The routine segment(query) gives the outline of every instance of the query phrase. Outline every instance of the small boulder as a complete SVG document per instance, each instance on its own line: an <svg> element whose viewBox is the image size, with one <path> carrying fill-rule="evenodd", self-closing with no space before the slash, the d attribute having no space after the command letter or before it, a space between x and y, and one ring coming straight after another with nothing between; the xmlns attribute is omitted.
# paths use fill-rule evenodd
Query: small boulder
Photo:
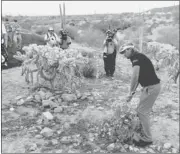
<svg viewBox="0 0 180 154"><path fill-rule="evenodd" d="M40 91L38 92L42 100L46 99L46 93L44 91Z"/></svg>
<svg viewBox="0 0 180 154"><path fill-rule="evenodd" d="M59 106L60 107L58 107L54 109L54 113L59 113L63 112L63 108Z"/></svg>
<svg viewBox="0 0 180 154"><path fill-rule="evenodd" d="M113 143L111 144L107 147L108 152L109 151L113 151L115 147L115 144Z"/></svg>
<svg viewBox="0 0 180 154"><path fill-rule="evenodd" d="M89 101L93 101L95 99L91 96L89 97L88 98Z"/></svg>
<svg viewBox="0 0 180 154"><path fill-rule="evenodd" d="M104 108L103 107L99 107L96 109L100 110L104 110Z"/></svg>
<svg viewBox="0 0 180 154"><path fill-rule="evenodd" d="M62 130L58 130L57 133L59 135L63 133L63 131Z"/></svg>
<svg viewBox="0 0 180 154"><path fill-rule="evenodd" d="M17 101L17 105L22 105L26 102L22 99L21 99Z"/></svg>
<svg viewBox="0 0 180 154"><path fill-rule="evenodd" d="M87 95L83 95L81 98L81 100L84 100L88 98L88 96Z"/></svg>
<svg viewBox="0 0 180 154"><path fill-rule="evenodd" d="M133 149L134 152L139 152L139 149L135 147Z"/></svg>
<svg viewBox="0 0 180 154"><path fill-rule="evenodd" d="M43 119L38 119L37 122L38 125L41 125L43 121Z"/></svg>
<svg viewBox="0 0 180 154"><path fill-rule="evenodd" d="M60 150L58 150L54 153L62 153L63 151L61 148Z"/></svg>
<svg viewBox="0 0 180 154"><path fill-rule="evenodd" d="M132 151L135 149L131 146L129 146L129 150Z"/></svg>
<svg viewBox="0 0 180 154"><path fill-rule="evenodd" d="M65 136L60 140L62 142L60 143L67 144L71 143L71 141L69 137Z"/></svg>
<svg viewBox="0 0 180 154"><path fill-rule="evenodd" d="M163 149L170 149L172 147L171 143L165 143L163 147L165 148Z"/></svg>
<svg viewBox="0 0 180 154"><path fill-rule="evenodd" d="M75 94L64 94L61 96L64 101L71 102L77 100L77 98Z"/></svg>
<svg viewBox="0 0 180 154"><path fill-rule="evenodd" d="M40 95L36 94L34 97L37 102L41 102L42 100Z"/></svg>
<svg viewBox="0 0 180 154"><path fill-rule="evenodd" d="M53 119L53 115L49 112L48 111L43 113L43 117L48 120L52 120Z"/></svg>
<svg viewBox="0 0 180 154"><path fill-rule="evenodd" d="M60 98L58 98L58 103L61 104L62 103L62 99Z"/></svg>
<svg viewBox="0 0 180 154"><path fill-rule="evenodd" d="M129 147L129 145L125 144L124 147L126 149L130 148Z"/></svg>
<svg viewBox="0 0 180 154"><path fill-rule="evenodd" d="M26 101L28 102L33 101L34 97L32 96L28 96L25 101Z"/></svg>
<svg viewBox="0 0 180 154"><path fill-rule="evenodd" d="M172 153L178 153L178 150L174 148L172 148Z"/></svg>
<svg viewBox="0 0 180 154"><path fill-rule="evenodd" d="M147 153L147 151L143 150L141 150L137 153Z"/></svg>
<svg viewBox="0 0 180 154"><path fill-rule="evenodd" d="M151 153L156 153L153 149L149 148L145 150L148 152Z"/></svg>
<svg viewBox="0 0 180 154"><path fill-rule="evenodd" d="M82 95L78 90L76 93L77 98L79 99L83 96Z"/></svg>
<svg viewBox="0 0 180 154"><path fill-rule="evenodd" d="M56 98L53 96L52 96L48 99L54 102L56 102Z"/></svg>
<svg viewBox="0 0 180 154"><path fill-rule="evenodd" d="M14 108L12 107L11 106L10 111L14 111Z"/></svg>
<svg viewBox="0 0 180 154"><path fill-rule="evenodd" d="M46 127L39 133L46 137L50 137L53 136L53 130L49 128Z"/></svg>
<svg viewBox="0 0 180 154"><path fill-rule="evenodd" d="M28 151L35 151L37 148L37 144L35 143L33 143L29 145Z"/></svg>
<svg viewBox="0 0 180 154"><path fill-rule="evenodd" d="M55 103L53 101L49 100L43 100L42 103L43 107L50 107Z"/></svg>
<svg viewBox="0 0 180 154"><path fill-rule="evenodd" d="M63 126L63 128L64 130L68 130L70 128L70 124L66 122Z"/></svg>
<svg viewBox="0 0 180 154"><path fill-rule="evenodd" d="M80 105L76 103L73 103L74 108L75 107Z"/></svg>
<svg viewBox="0 0 180 154"><path fill-rule="evenodd" d="M54 95L50 92L47 92L45 96L46 98L47 99L48 99Z"/></svg>
<svg viewBox="0 0 180 154"><path fill-rule="evenodd" d="M38 139L39 139L43 138L43 136L39 134L34 137Z"/></svg>
<svg viewBox="0 0 180 154"><path fill-rule="evenodd" d="M14 99L17 100L19 100L23 98L23 96L18 96Z"/></svg>
<svg viewBox="0 0 180 154"><path fill-rule="evenodd" d="M57 139L53 139L51 140L52 144L53 145L57 145L58 144L58 140Z"/></svg>

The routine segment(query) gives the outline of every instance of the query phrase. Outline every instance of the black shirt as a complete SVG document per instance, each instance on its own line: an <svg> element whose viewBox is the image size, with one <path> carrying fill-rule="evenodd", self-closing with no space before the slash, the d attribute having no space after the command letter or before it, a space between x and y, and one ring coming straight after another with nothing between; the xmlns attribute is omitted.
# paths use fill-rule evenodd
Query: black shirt
<svg viewBox="0 0 180 154"><path fill-rule="evenodd" d="M160 81L160 80L157 76L155 72L155 70L153 65L149 58L143 54L142 53L134 52L132 57L130 59L132 63L132 67L133 66L137 65L141 67L140 68L139 79L138 80L141 85L141 86L145 87L146 86L158 84Z"/></svg>

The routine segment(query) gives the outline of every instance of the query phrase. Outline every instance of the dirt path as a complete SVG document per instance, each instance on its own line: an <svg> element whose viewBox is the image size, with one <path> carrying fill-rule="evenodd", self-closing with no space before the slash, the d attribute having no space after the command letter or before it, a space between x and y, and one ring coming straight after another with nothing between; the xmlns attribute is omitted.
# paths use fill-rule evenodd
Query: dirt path
<svg viewBox="0 0 180 154"><path fill-rule="evenodd" d="M24 76L21 76L21 68L19 67L15 67L17 68L12 68L7 70L3 70L2 73L2 100L3 104L2 102L2 107L4 107L4 105L8 105L16 96L23 95L27 94L28 90L28 87L26 83L25 84Z"/></svg>
<svg viewBox="0 0 180 154"><path fill-rule="evenodd" d="M34 116L34 112L37 108L31 108L20 106L15 109L15 111L9 111L10 106L7 106L18 96L23 96L28 94L28 87L24 81L24 77L20 76L21 70L20 68L13 68L11 69L2 71L2 152L16 152L14 153L23 152L27 152L28 147L34 148L33 152L68 152L72 148L71 144L65 147L58 143L54 145L49 143L50 140L42 138L36 138L39 134L37 121L39 118L38 116ZM82 91L82 93L86 92L95 94L94 97L94 101L76 102L80 107L69 106L74 113L73 114L77 111L83 112L87 107L99 108L100 110L109 111L113 109L115 105L120 104L124 101L124 99L128 92L129 84L129 75L127 70L130 70L131 65L127 60L120 58L119 61L117 59L117 66L114 80L105 78L89 80L86 81ZM155 104L151 115L152 127L152 131L154 143L160 145L164 143L171 143L174 147L179 148L179 112L178 89L178 85L173 85L169 91L163 89ZM135 109L138 103L140 92L137 92L131 103L133 109ZM59 142L59 136L54 136L54 140ZM83 152L83 149L76 149L76 152ZM61 125L57 123L55 127L60 127ZM25 111L29 113L29 115L24 114ZM50 144L49 150L46 146ZM101 116L98 113L97 117ZM102 60L101 65L102 67Z"/></svg>

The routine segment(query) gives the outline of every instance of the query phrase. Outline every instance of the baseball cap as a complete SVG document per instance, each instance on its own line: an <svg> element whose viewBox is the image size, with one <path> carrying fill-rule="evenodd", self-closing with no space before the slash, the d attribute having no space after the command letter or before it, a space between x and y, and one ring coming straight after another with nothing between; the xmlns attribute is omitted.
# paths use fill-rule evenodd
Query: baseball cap
<svg viewBox="0 0 180 154"><path fill-rule="evenodd" d="M48 31L53 31L55 30L51 27L49 27Z"/></svg>
<svg viewBox="0 0 180 154"><path fill-rule="evenodd" d="M132 48L134 48L134 44L132 43L126 43L120 47L120 52L118 53L122 54L126 51L125 50Z"/></svg>

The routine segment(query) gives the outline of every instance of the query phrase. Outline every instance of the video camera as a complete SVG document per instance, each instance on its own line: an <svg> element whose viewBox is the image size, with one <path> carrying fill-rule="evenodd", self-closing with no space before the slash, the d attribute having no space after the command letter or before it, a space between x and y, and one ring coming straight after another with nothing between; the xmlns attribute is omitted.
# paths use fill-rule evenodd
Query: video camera
<svg viewBox="0 0 180 154"><path fill-rule="evenodd" d="M113 40L113 38L112 37L108 37L106 40L106 42L112 42Z"/></svg>

